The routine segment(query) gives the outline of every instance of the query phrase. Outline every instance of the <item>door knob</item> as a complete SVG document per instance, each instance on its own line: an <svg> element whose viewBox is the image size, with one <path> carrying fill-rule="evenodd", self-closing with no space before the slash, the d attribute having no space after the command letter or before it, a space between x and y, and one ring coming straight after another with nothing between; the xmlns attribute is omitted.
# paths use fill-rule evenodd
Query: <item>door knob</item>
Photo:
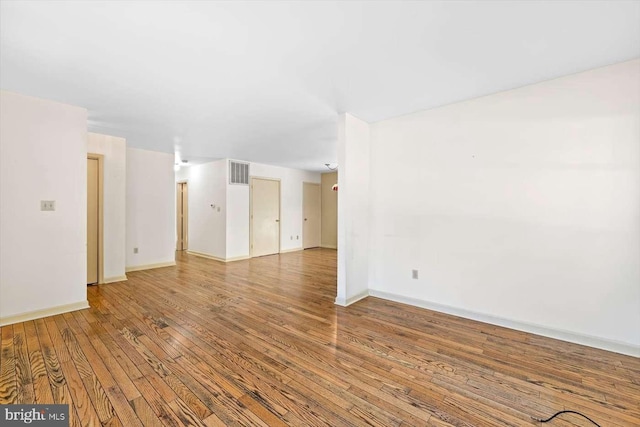
<svg viewBox="0 0 640 427"><path fill-rule="evenodd" d="M304 218L304 221L307 221L307 218Z"/></svg>
<svg viewBox="0 0 640 427"><path fill-rule="evenodd" d="M277 222L279 222L279 219L274 220Z"/></svg>

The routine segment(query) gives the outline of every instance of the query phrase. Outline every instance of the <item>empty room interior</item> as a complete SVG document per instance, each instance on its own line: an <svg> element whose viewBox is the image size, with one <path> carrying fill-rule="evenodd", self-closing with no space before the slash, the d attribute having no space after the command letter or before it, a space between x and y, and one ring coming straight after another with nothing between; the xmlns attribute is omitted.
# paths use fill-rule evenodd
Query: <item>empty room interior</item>
<svg viewBox="0 0 640 427"><path fill-rule="evenodd" d="M149 426L640 426L640 1L235 1L1 1L0 9L0 425Z"/></svg>

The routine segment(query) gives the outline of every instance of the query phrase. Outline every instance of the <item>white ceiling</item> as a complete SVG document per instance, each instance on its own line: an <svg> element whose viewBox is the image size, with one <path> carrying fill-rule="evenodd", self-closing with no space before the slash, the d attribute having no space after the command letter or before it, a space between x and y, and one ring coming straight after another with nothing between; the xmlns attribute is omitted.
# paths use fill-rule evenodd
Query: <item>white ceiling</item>
<svg viewBox="0 0 640 427"><path fill-rule="evenodd" d="M88 108L90 130L126 137L131 147L170 152L179 149L184 159L229 158L321 171L324 163L336 161L336 122L338 113L347 112L370 122L480 96L634 58L640 57L640 1L601 1L311 2L124 2L1 1L0 6L0 87L6 89Z"/></svg>

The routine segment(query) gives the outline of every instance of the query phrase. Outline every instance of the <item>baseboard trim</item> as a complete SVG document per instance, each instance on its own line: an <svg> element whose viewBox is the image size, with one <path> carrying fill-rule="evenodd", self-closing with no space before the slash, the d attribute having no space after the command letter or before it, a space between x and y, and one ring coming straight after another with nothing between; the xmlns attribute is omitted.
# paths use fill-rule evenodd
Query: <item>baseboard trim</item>
<svg viewBox="0 0 640 427"><path fill-rule="evenodd" d="M225 262L225 259L212 255L205 253L190 250L186 250L187 254L193 255L198 257L210 259L221 262Z"/></svg>
<svg viewBox="0 0 640 427"><path fill-rule="evenodd" d="M335 304L341 306L345 307L357 302L369 296L370 294L368 290L364 291L348 298L343 298L337 297L335 300Z"/></svg>
<svg viewBox="0 0 640 427"><path fill-rule="evenodd" d="M117 276L105 278L104 279L101 283L102 284L114 283L115 282L127 281L128 279L126 275L122 275L124 276Z"/></svg>
<svg viewBox="0 0 640 427"><path fill-rule="evenodd" d="M321 248L332 249L337 250L337 246L329 245L322 245L320 246Z"/></svg>
<svg viewBox="0 0 640 427"><path fill-rule="evenodd" d="M305 249L301 247L297 248L282 250L278 253L282 254L289 253L293 252L302 251Z"/></svg>
<svg viewBox="0 0 640 427"><path fill-rule="evenodd" d="M223 262L231 262L235 261L246 260L252 258L249 256L239 256L237 257L233 257L224 259Z"/></svg>
<svg viewBox="0 0 640 427"><path fill-rule="evenodd" d="M236 261L250 259L250 256L243 256L227 258L223 258L219 257L209 254L195 251L187 250L186 252L191 255L214 260L217 261L226 263Z"/></svg>
<svg viewBox="0 0 640 427"><path fill-rule="evenodd" d="M90 306L87 300L86 300L75 303L68 304L19 314L5 317L0 317L0 327L22 322L33 320L65 313L78 310L89 308Z"/></svg>
<svg viewBox="0 0 640 427"><path fill-rule="evenodd" d="M173 261L168 262L143 265L135 266L130 266L125 268L125 272L130 272L146 270L165 267L175 266L177 262Z"/></svg>
<svg viewBox="0 0 640 427"><path fill-rule="evenodd" d="M369 290L370 296L423 308L468 319L547 337L600 349L636 357L640 357L640 346L636 346L631 344L601 338L530 323L517 321L513 320L449 306L428 301L386 292L374 290Z"/></svg>

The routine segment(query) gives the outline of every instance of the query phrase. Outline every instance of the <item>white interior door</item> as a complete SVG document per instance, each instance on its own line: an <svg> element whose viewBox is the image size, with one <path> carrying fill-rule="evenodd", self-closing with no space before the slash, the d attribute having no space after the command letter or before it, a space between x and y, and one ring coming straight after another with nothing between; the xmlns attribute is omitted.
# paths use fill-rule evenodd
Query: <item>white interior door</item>
<svg viewBox="0 0 640 427"><path fill-rule="evenodd" d="M318 247L320 246L321 234L321 188L320 184L307 183L303 183L303 249Z"/></svg>
<svg viewBox="0 0 640 427"><path fill-rule="evenodd" d="M254 257L279 253L280 231L280 182L276 180L253 178L251 180L251 245L251 253Z"/></svg>

